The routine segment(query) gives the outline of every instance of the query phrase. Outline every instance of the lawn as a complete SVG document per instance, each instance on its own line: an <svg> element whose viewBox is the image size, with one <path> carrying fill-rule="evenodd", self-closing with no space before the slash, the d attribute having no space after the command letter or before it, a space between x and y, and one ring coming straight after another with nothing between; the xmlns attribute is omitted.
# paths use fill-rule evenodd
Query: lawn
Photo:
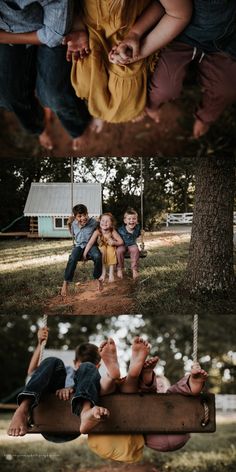
<svg viewBox="0 0 236 472"><path fill-rule="evenodd" d="M9 439L3 438L0 442L1 447L0 458L1 471L9 472L15 469L19 472L29 472L40 467L48 472L72 472L79 471L87 472L93 470L106 472L110 471L118 472L119 470L137 472L138 468L136 464L125 467L111 461L104 461L90 451L87 446L85 437L81 438L69 443L59 444L53 444L43 440L37 441L28 440L24 438ZM170 453L157 453L147 448L145 450L144 457L140 465L144 465L141 470L150 472L155 470L159 472L234 472L236 468L236 423L230 423L228 424L218 424L216 433L210 434L193 434L191 440L182 450ZM10 418L9 414L5 413L0 416L0 434L6 430Z"/></svg>
<svg viewBox="0 0 236 472"><path fill-rule="evenodd" d="M0 282L1 296L0 314L35 314L41 316L45 311L45 303L58 295L62 283L65 266L72 247L71 240L23 240L10 240L0 241L1 260L0 269ZM196 313L200 314L236 314L236 293L226 297L210 296L192 297L179 288L186 266L188 254L188 242L169 240L168 245L157 233L156 240L149 250L146 258L141 260L140 267L140 277L136 285L133 297L137 308L136 313L149 314L163 313L180 315ZM85 264L79 263L75 280L84 282L92 279L92 262L90 261ZM115 291L118 287L119 280L114 285ZM127 268L131 261L126 261ZM73 283L71 290L73 296Z"/></svg>

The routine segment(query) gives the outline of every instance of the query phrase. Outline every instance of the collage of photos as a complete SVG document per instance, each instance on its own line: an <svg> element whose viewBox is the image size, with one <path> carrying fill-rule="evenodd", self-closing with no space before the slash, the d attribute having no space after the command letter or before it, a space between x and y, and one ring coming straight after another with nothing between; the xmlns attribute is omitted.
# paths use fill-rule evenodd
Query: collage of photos
<svg viewBox="0 0 236 472"><path fill-rule="evenodd" d="M235 0L76 0L0 0L0 333L0 469L6 472L30 472L39 467L46 472L233 472L236 468L236 285L235 281L236 213L235 175L236 163L236 9Z"/></svg>

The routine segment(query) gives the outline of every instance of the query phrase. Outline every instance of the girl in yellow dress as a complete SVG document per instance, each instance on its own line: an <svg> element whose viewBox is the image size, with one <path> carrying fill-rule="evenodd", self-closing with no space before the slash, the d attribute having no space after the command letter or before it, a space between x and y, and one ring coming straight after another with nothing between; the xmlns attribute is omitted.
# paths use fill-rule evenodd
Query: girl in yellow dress
<svg viewBox="0 0 236 472"><path fill-rule="evenodd" d="M100 216L99 222L100 220L99 228L95 230L86 246L83 256L85 260L89 251L93 245L97 243L100 251L102 252L103 266L101 280L104 281L106 276L106 267L110 268L109 269L109 282L114 282L114 267L117 265L116 247L122 245L123 241L120 235L115 229L115 221L113 215L110 213L105 213Z"/></svg>
<svg viewBox="0 0 236 472"><path fill-rule="evenodd" d="M74 52L71 76L72 84L78 97L86 100L90 114L94 117L112 123L126 122L134 119L141 115L146 105L147 85L147 66L150 60L143 59L131 64L120 64L112 63L108 54L124 39L129 39L131 45L130 54L137 50L140 39L147 30L158 23L155 29L155 45L154 52L164 46L173 39L184 26L188 20L182 21L181 13L178 18L178 12L182 4L191 3L191 0L178 0L175 8L176 1L170 0L131 0L81 0L78 4L78 18L77 33L72 33L64 38L64 44L68 45L69 54L68 61ZM138 28L132 29L138 18ZM89 43L86 39L86 30L87 28Z"/></svg>

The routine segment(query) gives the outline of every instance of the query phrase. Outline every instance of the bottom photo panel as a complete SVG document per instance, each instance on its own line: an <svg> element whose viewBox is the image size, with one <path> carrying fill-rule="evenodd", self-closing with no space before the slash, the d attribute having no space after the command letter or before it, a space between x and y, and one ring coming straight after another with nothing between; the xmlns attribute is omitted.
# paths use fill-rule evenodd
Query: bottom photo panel
<svg viewBox="0 0 236 472"><path fill-rule="evenodd" d="M186 315L181 316L163 315L144 316L140 315L100 316L44 316L40 318L36 315L1 316L0 374L1 378L0 409L0 468L6 472L14 470L28 472L39 466L48 471L113 472L119 471L152 472L176 471L183 472L234 472L236 468L236 318L232 315L210 316Z"/></svg>

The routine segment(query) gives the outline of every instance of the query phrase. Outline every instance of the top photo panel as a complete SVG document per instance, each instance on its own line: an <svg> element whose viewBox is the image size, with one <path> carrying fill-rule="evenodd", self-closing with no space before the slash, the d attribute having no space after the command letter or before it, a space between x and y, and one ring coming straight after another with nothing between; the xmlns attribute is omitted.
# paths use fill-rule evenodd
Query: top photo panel
<svg viewBox="0 0 236 472"><path fill-rule="evenodd" d="M60 0L43 1L27 0L14 0L10 2L0 0L0 158L106 156L133 156L185 157L214 154L232 155L235 151L236 121L236 0L134 0L130 2L126 0Z"/></svg>

